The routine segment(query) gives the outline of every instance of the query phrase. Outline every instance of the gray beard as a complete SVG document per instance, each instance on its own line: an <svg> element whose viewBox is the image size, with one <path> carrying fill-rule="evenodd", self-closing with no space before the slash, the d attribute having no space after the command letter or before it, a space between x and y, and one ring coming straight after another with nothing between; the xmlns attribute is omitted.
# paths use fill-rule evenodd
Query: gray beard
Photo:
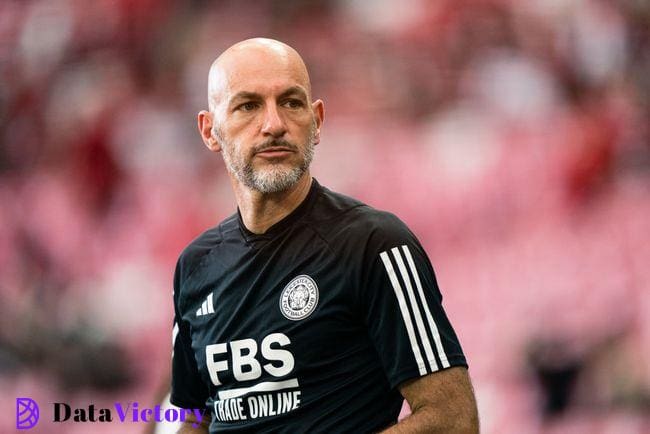
<svg viewBox="0 0 650 434"><path fill-rule="evenodd" d="M227 170L232 174L244 185L263 194L271 194L286 191L293 187L300 179L308 169L313 159L315 144L314 145L316 130L315 125L313 125L305 149L301 165L288 168L280 164L274 165L258 170L254 169L252 162L245 162L237 159L233 154L234 147L232 143L225 141L216 127L213 132L222 144L222 154Z"/></svg>
<svg viewBox="0 0 650 434"><path fill-rule="evenodd" d="M237 176L240 181L249 188L253 189L265 194L275 193L289 190L292 187L297 183L309 167L313 156L313 145L306 149L305 157L301 165L289 168L278 166L274 166L260 170L254 170L251 164L246 164L243 168L242 174Z"/></svg>

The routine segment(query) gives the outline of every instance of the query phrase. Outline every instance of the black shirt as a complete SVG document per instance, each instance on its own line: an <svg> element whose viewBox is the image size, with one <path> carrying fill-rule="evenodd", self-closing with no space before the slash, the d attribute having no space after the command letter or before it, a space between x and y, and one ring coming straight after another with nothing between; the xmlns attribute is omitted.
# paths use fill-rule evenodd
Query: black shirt
<svg viewBox="0 0 650 434"><path fill-rule="evenodd" d="M212 415L211 432L289 432L375 432L396 422L403 400L396 386L407 380L456 365L467 366L460 344L441 306L442 299L429 259L416 238L397 217L323 188L315 179L305 200L289 215L260 235L248 231L237 213L193 241L180 256L174 277L175 330L171 403L184 408L208 408Z"/></svg>

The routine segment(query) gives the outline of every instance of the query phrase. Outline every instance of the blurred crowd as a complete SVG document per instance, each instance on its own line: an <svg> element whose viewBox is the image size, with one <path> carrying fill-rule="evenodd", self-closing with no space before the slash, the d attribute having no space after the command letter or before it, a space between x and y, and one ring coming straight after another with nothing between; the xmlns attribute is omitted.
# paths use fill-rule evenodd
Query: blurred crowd
<svg viewBox="0 0 650 434"><path fill-rule="evenodd" d="M0 1L0 369L1 407L12 408L15 396L84 403L125 399L152 402L155 389L167 376L171 347L171 281L175 261L182 248L201 232L236 211L222 159L204 148L196 129L196 112L206 107L207 70L214 57L236 41L255 36L273 37L293 45L307 61L315 96L326 101L326 120L313 171L322 184L401 216L420 238L437 271L447 310L467 353L485 433L650 433L650 74L650 3L643 0L308 0L219 1L123 0ZM0 425L13 423L13 414L1 414ZM94 432L114 432L114 427L93 426ZM68 426L60 432L85 432L83 427Z"/></svg>

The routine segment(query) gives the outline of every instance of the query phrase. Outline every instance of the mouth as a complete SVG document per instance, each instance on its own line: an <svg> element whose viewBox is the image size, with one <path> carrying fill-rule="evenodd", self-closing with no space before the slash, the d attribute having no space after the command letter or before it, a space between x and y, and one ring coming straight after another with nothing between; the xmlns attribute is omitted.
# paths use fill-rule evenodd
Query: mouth
<svg viewBox="0 0 650 434"><path fill-rule="evenodd" d="M296 152L292 149L287 147L278 146L276 147L269 147L255 153L256 156L260 156L264 158L280 158L288 156Z"/></svg>

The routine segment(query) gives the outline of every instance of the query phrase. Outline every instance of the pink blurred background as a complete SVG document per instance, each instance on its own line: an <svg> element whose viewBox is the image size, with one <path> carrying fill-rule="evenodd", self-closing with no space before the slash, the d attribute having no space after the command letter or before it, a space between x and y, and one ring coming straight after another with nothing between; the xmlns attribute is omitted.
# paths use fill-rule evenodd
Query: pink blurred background
<svg viewBox="0 0 650 434"><path fill-rule="evenodd" d="M174 263L181 249L201 232L236 210L222 161L203 146L196 129L196 112L206 107L207 70L212 60L232 43L257 35L283 40L301 52L310 69L315 95L326 102L326 121L312 172L322 184L399 215L413 230L431 256L450 316L468 356L484 433L650 433L650 3L640 0L419 0L287 1L56 0L48 1L0 1L0 391L0 434L15 432L15 397L28 396L38 401L107 406L118 400L152 407L168 376L171 345L171 286ZM85 424L53 424L43 420L33 432L87 434ZM94 433L140 433L143 424L92 424ZM47 403L41 417L52 413Z"/></svg>

